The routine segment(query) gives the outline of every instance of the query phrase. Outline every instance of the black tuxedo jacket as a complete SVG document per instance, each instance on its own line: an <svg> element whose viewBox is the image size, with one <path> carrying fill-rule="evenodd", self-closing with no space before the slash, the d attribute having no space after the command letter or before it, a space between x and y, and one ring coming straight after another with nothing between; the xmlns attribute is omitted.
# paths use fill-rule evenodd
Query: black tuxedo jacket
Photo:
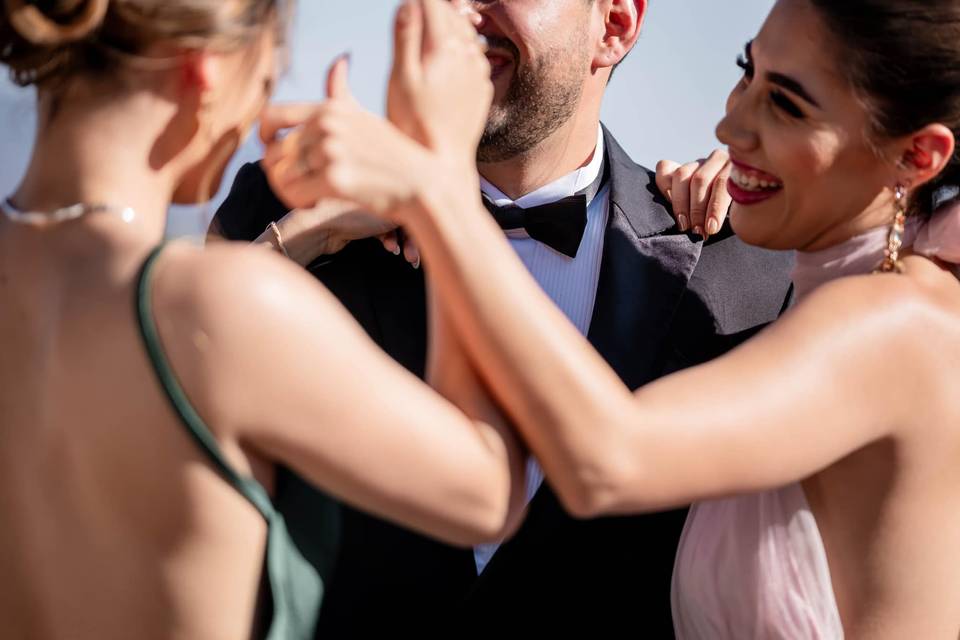
<svg viewBox="0 0 960 640"><path fill-rule="evenodd" d="M446 637L477 636L526 630L538 635L584 629L601 637L624 634L636 638L672 638L669 582L686 511L580 521L566 514L547 482L530 504L528 517L516 536L504 544L478 578L472 551L449 547L352 509L344 508L341 552L322 611L318 637L364 637L397 632ZM705 244L698 238L679 232L667 204L657 191L651 171L635 164L605 130L611 202L590 341L630 388L634 389L675 370L708 360L729 350L775 319L789 304L791 255L746 246L728 228ZM379 346L411 371L423 376L427 343L424 275L384 250L376 240L354 242L338 255L317 260L308 269L341 300ZM251 241L287 210L272 194L260 167L249 164L240 171L232 191L216 216L222 232L229 239ZM696 389L676 402L696 402Z"/></svg>

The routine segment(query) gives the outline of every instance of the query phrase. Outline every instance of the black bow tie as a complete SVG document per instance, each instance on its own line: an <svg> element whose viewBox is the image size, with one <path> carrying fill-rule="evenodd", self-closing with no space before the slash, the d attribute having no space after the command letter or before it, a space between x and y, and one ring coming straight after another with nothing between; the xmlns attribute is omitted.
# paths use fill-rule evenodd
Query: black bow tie
<svg viewBox="0 0 960 640"><path fill-rule="evenodd" d="M587 195L579 194L549 204L523 209L514 205L499 207L484 196L484 203L502 229L507 230L524 229L530 237L571 258L576 258L587 224Z"/></svg>
<svg viewBox="0 0 960 640"><path fill-rule="evenodd" d="M608 162L604 161L602 169L593 183L582 191L574 195L555 202L525 209L512 205L501 207L497 206L484 194L483 199L485 205L501 228L505 230L523 229L533 239L550 247L556 251L571 258L577 256L587 225L587 209L609 178Z"/></svg>

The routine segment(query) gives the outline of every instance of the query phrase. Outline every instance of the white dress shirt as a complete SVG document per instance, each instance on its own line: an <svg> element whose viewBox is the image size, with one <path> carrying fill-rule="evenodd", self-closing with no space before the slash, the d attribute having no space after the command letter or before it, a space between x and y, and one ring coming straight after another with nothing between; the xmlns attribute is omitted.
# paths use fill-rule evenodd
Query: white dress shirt
<svg viewBox="0 0 960 640"><path fill-rule="evenodd" d="M572 259L533 239L523 229L504 231L521 260L542 288L583 335L587 335L592 320L601 265L605 234L609 213L609 184L603 186L588 207L586 229L576 258ZM481 178L481 191L497 206L514 205L521 208L528 208L551 203L574 195L586 189L597 180L603 167L605 151L602 129L598 126L596 150L589 164L541 188L514 201L485 179ZM527 466L527 501L531 500L542 485L544 475L536 461L531 457ZM490 544L475 547L474 552L478 573L482 573L493 557L500 545Z"/></svg>

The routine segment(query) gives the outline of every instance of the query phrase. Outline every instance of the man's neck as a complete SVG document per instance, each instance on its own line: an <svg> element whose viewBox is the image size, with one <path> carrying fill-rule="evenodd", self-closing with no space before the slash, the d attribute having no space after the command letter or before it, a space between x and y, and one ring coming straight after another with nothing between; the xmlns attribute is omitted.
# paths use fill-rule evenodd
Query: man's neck
<svg viewBox="0 0 960 640"><path fill-rule="evenodd" d="M517 199L559 179L589 164L596 149L599 118L596 112L576 115L541 143L527 152L503 162L478 163L479 172L487 180L510 198Z"/></svg>

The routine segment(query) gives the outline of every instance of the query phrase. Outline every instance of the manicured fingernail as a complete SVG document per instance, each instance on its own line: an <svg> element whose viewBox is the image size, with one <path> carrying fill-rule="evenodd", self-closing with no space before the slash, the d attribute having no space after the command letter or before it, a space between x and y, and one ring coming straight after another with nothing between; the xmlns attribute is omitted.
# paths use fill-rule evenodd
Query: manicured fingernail
<svg viewBox="0 0 960 640"><path fill-rule="evenodd" d="M686 215L680 214L678 217L678 222L680 230L684 232L688 231L689 225L689 221Z"/></svg>
<svg viewBox="0 0 960 640"><path fill-rule="evenodd" d="M693 232L694 230L694 234L703 236L704 235L702 227L698 226L694 227Z"/></svg>
<svg viewBox="0 0 960 640"><path fill-rule="evenodd" d="M398 244L395 244L391 252L396 256L400 256L402 251L402 250Z"/></svg>
<svg viewBox="0 0 960 640"><path fill-rule="evenodd" d="M412 265L415 270L419 270L421 266L421 260L419 256L414 263Z"/></svg>
<svg viewBox="0 0 960 640"><path fill-rule="evenodd" d="M711 218L707 223L707 235L715 235L720 232L720 227L719 222L715 219Z"/></svg>

